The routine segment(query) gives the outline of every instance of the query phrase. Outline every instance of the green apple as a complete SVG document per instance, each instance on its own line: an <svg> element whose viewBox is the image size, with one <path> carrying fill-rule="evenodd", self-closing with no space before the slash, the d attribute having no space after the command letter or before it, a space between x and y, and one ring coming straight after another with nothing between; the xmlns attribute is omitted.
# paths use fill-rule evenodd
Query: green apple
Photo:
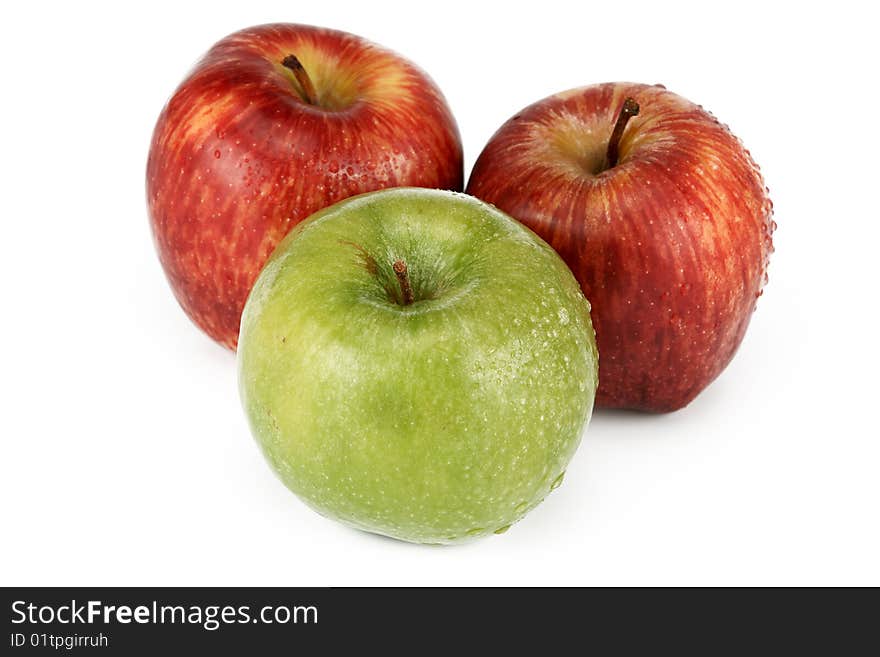
<svg viewBox="0 0 880 657"><path fill-rule="evenodd" d="M277 248L256 283L244 310L238 357L240 391L252 431L270 464L289 488L318 512L357 528L412 542L452 543L505 530L543 500L560 482L590 417L597 383L597 353L588 304L568 267L544 241L499 210L469 196L436 190L400 188L357 196L322 210L294 229Z"/></svg>

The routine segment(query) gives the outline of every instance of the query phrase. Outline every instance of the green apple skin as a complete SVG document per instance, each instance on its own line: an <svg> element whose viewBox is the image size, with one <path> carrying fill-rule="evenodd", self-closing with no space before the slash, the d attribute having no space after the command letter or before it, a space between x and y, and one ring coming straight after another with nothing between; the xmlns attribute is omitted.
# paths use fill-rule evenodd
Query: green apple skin
<svg viewBox="0 0 880 657"><path fill-rule="evenodd" d="M354 527L411 542L449 544L504 531L542 501L559 484L590 417L597 385L598 357L588 304L576 280L559 256L535 234L494 207L462 194L426 189L400 188L356 196L320 211L294 229L278 247L257 280L244 310L238 357L240 391L251 429L270 464L288 487L319 513ZM407 306L391 265L399 259L406 263L415 301Z"/></svg>

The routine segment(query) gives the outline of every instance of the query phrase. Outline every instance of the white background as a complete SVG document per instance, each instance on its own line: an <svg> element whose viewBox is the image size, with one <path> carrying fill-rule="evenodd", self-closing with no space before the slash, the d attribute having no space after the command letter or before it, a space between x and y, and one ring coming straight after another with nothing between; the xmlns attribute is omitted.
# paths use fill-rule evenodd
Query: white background
<svg viewBox="0 0 880 657"><path fill-rule="evenodd" d="M137 585L880 584L878 392L878 211L876 26L857 3L781 10L771 3L735 3L725 10L704 2L498 2L213 2L199 3L4 3L0 119L0 268L2 275L0 458L0 583L7 585ZM778 229L769 283L739 353L726 372L687 409L664 417L598 411L561 489L507 534L451 549L420 547L353 531L314 514L275 479L251 438L238 400L234 356L203 336L180 311L164 279L152 246L143 196L148 140L159 111L185 73L210 44L236 29L271 21L305 22L352 31L398 51L421 65L443 89L460 124L468 169L497 126L522 107L556 91L604 80L659 82L713 111L741 137L761 165L777 208Z"/></svg>

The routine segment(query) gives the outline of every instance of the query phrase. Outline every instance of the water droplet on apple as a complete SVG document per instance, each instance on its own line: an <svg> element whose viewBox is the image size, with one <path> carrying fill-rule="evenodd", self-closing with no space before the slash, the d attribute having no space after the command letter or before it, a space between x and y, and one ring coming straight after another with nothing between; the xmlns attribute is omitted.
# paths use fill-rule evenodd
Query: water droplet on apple
<svg viewBox="0 0 880 657"><path fill-rule="evenodd" d="M503 534L509 530L511 526L510 524L507 524L495 530L493 533L498 535Z"/></svg>
<svg viewBox="0 0 880 657"><path fill-rule="evenodd" d="M338 161L334 160L333 159L330 163L328 168L331 173L337 173L339 170L339 165Z"/></svg>
<svg viewBox="0 0 880 657"><path fill-rule="evenodd" d="M564 471L554 479L550 486L550 490L552 491L558 488L562 483L565 475Z"/></svg>
<svg viewBox="0 0 880 657"><path fill-rule="evenodd" d="M214 156L217 160L218 159L221 157L221 151L218 149L217 148L214 152Z"/></svg>
<svg viewBox="0 0 880 657"><path fill-rule="evenodd" d="M518 515L524 513L527 509L528 506L526 502L520 502L514 509L514 513Z"/></svg>
<svg viewBox="0 0 880 657"><path fill-rule="evenodd" d="M469 530L465 533L469 536L478 536L484 532L484 528L477 527Z"/></svg>

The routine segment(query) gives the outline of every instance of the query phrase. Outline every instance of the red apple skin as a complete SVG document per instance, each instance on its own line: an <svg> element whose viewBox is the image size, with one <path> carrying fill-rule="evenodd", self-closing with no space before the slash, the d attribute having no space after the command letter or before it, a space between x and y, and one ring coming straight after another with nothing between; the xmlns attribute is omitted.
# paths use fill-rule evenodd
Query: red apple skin
<svg viewBox="0 0 880 657"><path fill-rule="evenodd" d="M740 345L765 282L774 228L771 203L758 168L737 138L707 111L660 86L611 82L568 91L532 104L503 125L486 146L473 169L466 192L489 202L526 224L556 249L571 268L591 304L600 357L597 406L657 412L675 411L687 405L726 367ZM633 97L640 105L640 114L630 120L621 141L618 165L602 171L609 136L626 97Z"/></svg>
<svg viewBox="0 0 880 657"><path fill-rule="evenodd" d="M146 182L149 215L157 252L173 291L186 313L212 338L231 349L236 349L242 309L256 277L277 243L303 218L346 197L386 187L409 186L461 190L463 183L462 147L456 123L439 89L423 72L401 57L351 34L311 26L278 24L249 28L226 37L211 48L176 91L158 118L149 152ZM318 93L318 106L306 102L295 76L280 63L290 53L298 57Z"/></svg>

